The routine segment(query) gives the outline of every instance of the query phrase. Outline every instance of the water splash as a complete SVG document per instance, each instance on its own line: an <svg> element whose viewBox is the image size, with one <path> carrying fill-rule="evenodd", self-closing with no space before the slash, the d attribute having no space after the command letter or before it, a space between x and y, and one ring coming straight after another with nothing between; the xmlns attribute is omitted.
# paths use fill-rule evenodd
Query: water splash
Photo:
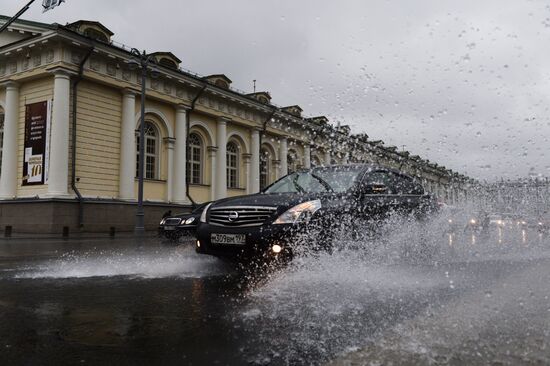
<svg viewBox="0 0 550 366"><path fill-rule="evenodd" d="M75 278L121 276L128 276L134 278L193 277L200 277L216 275L227 273L228 269L222 262L212 257L196 255L190 248L181 249L165 248L151 251L147 250L140 252L124 250L112 251L108 250L80 252L71 252L64 254L58 259L53 259L25 269L13 277L20 278Z"/></svg>

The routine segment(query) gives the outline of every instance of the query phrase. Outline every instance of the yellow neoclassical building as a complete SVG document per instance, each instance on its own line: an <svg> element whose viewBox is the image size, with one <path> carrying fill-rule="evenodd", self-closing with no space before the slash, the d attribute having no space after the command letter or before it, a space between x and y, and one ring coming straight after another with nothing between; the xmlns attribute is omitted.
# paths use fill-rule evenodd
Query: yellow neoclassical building
<svg viewBox="0 0 550 366"><path fill-rule="evenodd" d="M0 224L21 232L61 232L64 226L70 230L103 231L113 227L117 230L131 230L134 224L137 190L137 149L140 121L141 70L135 68L136 55L128 48L113 41L113 33L97 21L79 21L64 26L19 20L0 35L0 119L1 125ZM269 92L244 93L231 87L231 80L223 74L199 76L181 68L181 60L169 51L160 51L148 54L151 61L146 80L145 125L145 177L144 192L147 228L154 228L165 211L189 209L192 204L258 191L291 170L316 165L353 162L373 162L398 168L422 179L426 188L448 201L455 201L463 197L471 180L436 164L368 139L366 135L351 135L348 126L332 126L324 116L305 118L299 106L278 107L272 103ZM0 24L8 18L0 17Z"/></svg>

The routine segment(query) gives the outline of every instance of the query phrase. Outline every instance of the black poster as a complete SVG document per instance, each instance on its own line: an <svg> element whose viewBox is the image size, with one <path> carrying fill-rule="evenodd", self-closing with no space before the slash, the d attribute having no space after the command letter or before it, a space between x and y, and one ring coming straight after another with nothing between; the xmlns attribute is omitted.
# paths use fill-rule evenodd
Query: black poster
<svg viewBox="0 0 550 366"><path fill-rule="evenodd" d="M24 158L23 165L23 174L22 185L37 185L46 183L47 155L48 106L48 102L46 101L26 105L25 116Z"/></svg>

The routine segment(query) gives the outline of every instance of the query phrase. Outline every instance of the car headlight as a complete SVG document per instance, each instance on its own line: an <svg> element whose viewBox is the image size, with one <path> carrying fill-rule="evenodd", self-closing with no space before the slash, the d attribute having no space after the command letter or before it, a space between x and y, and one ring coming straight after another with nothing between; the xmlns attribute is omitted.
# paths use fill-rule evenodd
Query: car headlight
<svg viewBox="0 0 550 366"><path fill-rule="evenodd" d="M200 222L206 223L206 218L207 212L209 208L212 204L213 203L211 203L206 206L205 207L202 212L200 218Z"/></svg>
<svg viewBox="0 0 550 366"><path fill-rule="evenodd" d="M476 224L476 220L475 219L471 219L470 222L472 224Z"/></svg>
<svg viewBox="0 0 550 366"><path fill-rule="evenodd" d="M275 224L292 224L300 222L307 222L315 212L319 210L322 206L320 200L312 200L297 205L289 209L278 217L274 223Z"/></svg>
<svg viewBox="0 0 550 366"><path fill-rule="evenodd" d="M195 217L191 217L189 218L186 220L185 220L184 224L187 225L191 224L195 221Z"/></svg>
<svg viewBox="0 0 550 366"><path fill-rule="evenodd" d="M164 225L165 221L165 218L161 219L159 226L160 225Z"/></svg>

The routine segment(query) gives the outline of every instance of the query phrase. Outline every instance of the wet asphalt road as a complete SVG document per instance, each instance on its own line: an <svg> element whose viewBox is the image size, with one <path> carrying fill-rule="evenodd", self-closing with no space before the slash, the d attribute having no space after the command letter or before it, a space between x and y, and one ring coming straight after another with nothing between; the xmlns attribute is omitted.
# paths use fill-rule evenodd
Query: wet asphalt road
<svg viewBox="0 0 550 366"><path fill-rule="evenodd" d="M65 364L120 365L162 365L323 364L329 362L336 364L442 363L447 364L550 364L550 244L547 237L515 231L474 238L468 235L423 237L417 241L403 233L385 240L376 251L358 252L355 244L331 254L319 254L297 259L288 266L269 271L263 269L245 272L217 259L198 255L187 245L175 246L152 238L138 246L132 239L29 240L15 239L0 242L0 358L5 365L56 365Z"/></svg>

